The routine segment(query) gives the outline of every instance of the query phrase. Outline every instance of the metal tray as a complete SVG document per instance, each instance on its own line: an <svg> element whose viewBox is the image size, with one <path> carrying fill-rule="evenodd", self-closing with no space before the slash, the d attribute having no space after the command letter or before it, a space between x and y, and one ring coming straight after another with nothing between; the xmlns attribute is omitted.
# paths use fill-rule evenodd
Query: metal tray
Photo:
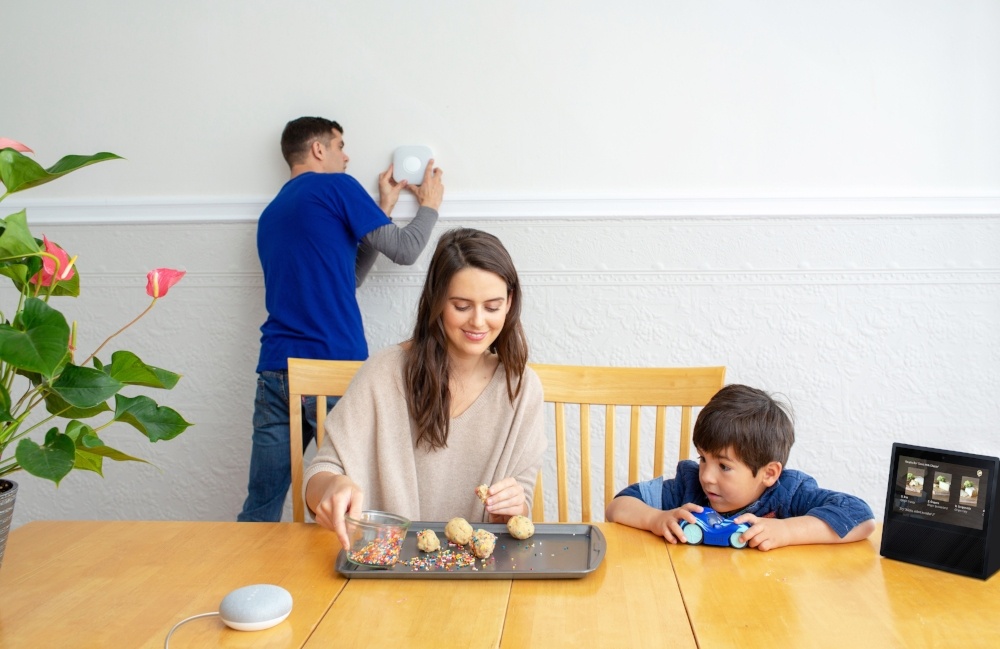
<svg viewBox="0 0 1000 649"><path fill-rule="evenodd" d="M425 559L432 558L439 553L424 553L416 549L416 533L427 528L435 531L443 544L442 551L459 549L448 544L443 532L446 523L413 521L400 550L399 561L391 567L383 568L359 566L348 561L345 552L341 549L336 560L336 571L348 578L414 579L556 579L579 578L597 569L606 554L606 539L598 527L588 524L552 524L536 523L534 536L525 540L517 540L510 535L505 524L473 523L474 529L484 529L498 536L492 556L486 560L476 560L473 566L454 568L415 568L405 562L414 558Z"/></svg>

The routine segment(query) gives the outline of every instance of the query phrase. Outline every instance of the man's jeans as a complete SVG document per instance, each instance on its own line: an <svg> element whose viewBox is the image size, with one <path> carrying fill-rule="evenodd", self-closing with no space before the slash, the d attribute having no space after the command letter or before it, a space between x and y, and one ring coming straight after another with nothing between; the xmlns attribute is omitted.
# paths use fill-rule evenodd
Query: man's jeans
<svg viewBox="0 0 1000 649"><path fill-rule="evenodd" d="M249 474L248 495L237 521L247 521L280 522L287 493L291 482L290 433L287 371L265 371L258 374L253 421L254 432ZM303 450L315 439L315 397L305 397L301 406L303 410ZM340 397L327 397L327 407L332 408Z"/></svg>

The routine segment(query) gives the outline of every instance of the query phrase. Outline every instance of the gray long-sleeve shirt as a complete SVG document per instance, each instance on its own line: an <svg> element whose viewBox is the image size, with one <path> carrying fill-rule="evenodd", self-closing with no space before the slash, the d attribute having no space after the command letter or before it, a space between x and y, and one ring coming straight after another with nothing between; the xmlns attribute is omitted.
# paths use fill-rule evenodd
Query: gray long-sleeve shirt
<svg viewBox="0 0 1000 649"><path fill-rule="evenodd" d="M438 218L438 211L432 208L421 206L412 220L406 226L400 227L393 223L377 228L364 237L359 245L356 262L356 272L357 286L361 286L375 262L379 252L398 264L407 265L413 264L419 257L426 245Z"/></svg>

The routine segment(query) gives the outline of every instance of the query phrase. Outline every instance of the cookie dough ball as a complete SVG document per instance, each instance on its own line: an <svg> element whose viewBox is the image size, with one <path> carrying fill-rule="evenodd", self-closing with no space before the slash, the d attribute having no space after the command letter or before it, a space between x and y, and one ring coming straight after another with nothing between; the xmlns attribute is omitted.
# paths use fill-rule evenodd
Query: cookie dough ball
<svg viewBox="0 0 1000 649"><path fill-rule="evenodd" d="M507 523L507 527L510 534L516 539L523 540L532 536L534 532L534 524L530 519L522 515L515 515L510 518Z"/></svg>
<svg viewBox="0 0 1000 649"><path fill-rule="evenodd" d="M486 559L490 557L495 547L496 540L496 536L490 532L483 529L477 529L472 537L472 544L474 553L478 559Z"/></svg>
<svg viewBox="0 0 1000 649"><path fill-rule="evenodd" d="M480 484L475 490L476 494L481 501L485 504L488 497L488 485L484 484Z"/></svg>
<svg viewBox="0 0 1000 649"><path fill-rule="evenodd" d="M448 540L459 545L466 545L472 540L473 534L473 530L471 526L464 518L457 517L452 519L446 524L444 532Z"/></svg>
<svg viewBox="0 0 1000 649"><path fill-rule="evenodd" d="M417 533L417 549L423 552L432 552L440 550L440 541L434 530L426 529Z"/></svg>

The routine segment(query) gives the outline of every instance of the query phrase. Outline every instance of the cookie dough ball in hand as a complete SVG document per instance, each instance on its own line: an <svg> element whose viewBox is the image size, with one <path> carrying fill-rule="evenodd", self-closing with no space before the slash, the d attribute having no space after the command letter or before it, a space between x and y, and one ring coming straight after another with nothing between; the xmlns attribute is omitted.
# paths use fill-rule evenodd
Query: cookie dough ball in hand
<svg viewBox="0 0 1000 649"><path fill-rule="evenodd" d="M440 540L434 531L429 529L421 530L417 535L417 549L423 552L433 552L441 549Z"/></svg>
<svg viewBox="0 0 1000 649"><path fill-rule="evenodd" d="M488 485L482 484L476 488L475 492L478 498L485 504L488 497Z"/></svg>
<svg viewBox="0 0 1000 649"><path fill-rule="evenodd" d="M448 540L459 545L466 545L472 540L473 534L473 530L471 526L464 518L457 517L452 519L446 524L444 532Z"/></svg>
<svg viewBox="0 0 1000 649"><path fill-rule="evenodd" d="M472 537L472 544L474 553L478 559L486 559L490 557L495 547L496 540L496 536L490 532L483 529L477 529Z"/></svg>
<svg viewBox="0 0 1000 649"><path fill-rule="evenodd" d="M510 518L507 523L507 527L510 534L516 539L523 540L532 536L534 532L534 524L530 519L522 515L515 515Z"/></svg>

